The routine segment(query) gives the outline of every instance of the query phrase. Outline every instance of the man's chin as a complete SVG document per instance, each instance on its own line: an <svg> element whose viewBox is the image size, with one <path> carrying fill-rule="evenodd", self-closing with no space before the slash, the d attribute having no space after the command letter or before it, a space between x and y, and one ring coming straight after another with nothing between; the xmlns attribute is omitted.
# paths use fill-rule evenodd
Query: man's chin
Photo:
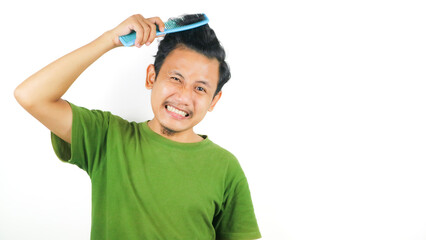
<svg viewBox="0 0 426 240"><path fill-rule="evenodd" d="M179 131L175 131L175 130L163 125L161 125L161 129L160 130L162 134L169 136L173 136L178 133L179 133Z"/></svg>
<svg viewBox="0 0 426 240"><path fill-rule="evenodd" d="M184 131L188 129L188 127L186 126L182 126L185 124L180 124L173 121L163 121L165 122L160 122L161 128L166 130L167 131L175 133L179 133Z"/></svg>

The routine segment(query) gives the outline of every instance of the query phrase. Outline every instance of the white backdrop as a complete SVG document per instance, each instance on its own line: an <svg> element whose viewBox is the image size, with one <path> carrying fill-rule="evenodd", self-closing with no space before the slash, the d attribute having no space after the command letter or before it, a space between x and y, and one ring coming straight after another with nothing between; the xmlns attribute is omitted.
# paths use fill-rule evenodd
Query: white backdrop
<svg viewBox="0 0 426 240"><path fill-rule="evenodd" d="M90 180L87 174L76 166L59 161L51 148L49 130L18 105L12 91L29 76L56 59L88 43L132 14L139 13L147 17L158 16L164 19L186 13L206 13L214 30L227 52L233 78L223 87L223 94L215 109L195 129L197 133L206 134L214 141L236 155L248 178L259 226L264 239L317 240L359 240L415 240L426 239L426 111L426 33L425 1L398 0L394 1L363 0L353 1L284 1L278 5L277 1L148 1L27 0L23 1L1 1L0 6L0 86L1 121L0 194L0 239L89 239L91 206ZM83 107L108 111L132 121L144 121L153 117L148 90L144 88L146 66L153 61L157 42L147 48L117 48L104 55L80 76L63 98Z"/></svg>

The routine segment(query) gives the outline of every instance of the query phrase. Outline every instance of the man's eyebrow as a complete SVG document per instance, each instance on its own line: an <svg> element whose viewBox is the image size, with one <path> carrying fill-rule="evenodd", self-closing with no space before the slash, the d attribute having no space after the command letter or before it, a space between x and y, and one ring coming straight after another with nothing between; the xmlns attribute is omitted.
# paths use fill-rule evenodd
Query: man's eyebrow
<svg viewBox="0 0 426 240"><path fill-rule="evenodd" d="M199 80L195 82L203 84L206 86L210 88L211 87L209 83L209 82L201 80ZM170 73L175 74L182 78L182 79L186 79L183 77L183 75L176 71L173 71Z"/></svg>
<svg viewBox="0 0 426 240"><path fill-rule="evenodd" d="M183 79L186 79L183 77L184 76L179 73L180 72L175 71L171 71L172 74L176 74L177 75Z"/></svg>
<svg viewBox="0 0 426 240"><path fill-rule="evenodd" d="M211 87L209 83L205 81L200 80L195 82L200 83L201 83L205 85L210 88Z"/></svg>

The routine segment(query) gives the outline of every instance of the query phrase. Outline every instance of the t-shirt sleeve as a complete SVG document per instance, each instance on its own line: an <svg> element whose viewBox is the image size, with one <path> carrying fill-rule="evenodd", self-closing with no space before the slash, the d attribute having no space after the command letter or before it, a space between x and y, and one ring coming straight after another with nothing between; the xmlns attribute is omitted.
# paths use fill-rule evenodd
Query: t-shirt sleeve
<svg viewBox="0 0 426 240"><path fill-rule="evenodd" d="M87 172L91 176L94 171L99 167L105 155L106 149L106 143L109 121L112 113L99 110L89 110L83 107L77 106L67 101L71 106L73 118L72 123L71 144L65 141L52 132L51 133L51 141L55 153L60 160L76 165Z"/></svg>
<svg viewBox="0 0 426 240"><path fill-rule="evenodd" d="M230 162L228 168L227 180L225 182L225 190L222 208L214 219L214 226L216 231L217 239L222 240L238 240L257 239L262 237L258 227L247 179L237 159L233 158Z"/></svg>

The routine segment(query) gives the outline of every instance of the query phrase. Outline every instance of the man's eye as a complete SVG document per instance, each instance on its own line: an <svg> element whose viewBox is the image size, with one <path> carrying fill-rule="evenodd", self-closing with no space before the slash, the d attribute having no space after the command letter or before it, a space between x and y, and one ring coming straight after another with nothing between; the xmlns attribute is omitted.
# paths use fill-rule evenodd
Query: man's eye
<svg viewBox="0 0 426 240"><path fill-rule="evenodd" d="M180 79L176 77L170 77L174 80L180 81Z"/></svg>
<svg viewBox="0 0 426 240"><path fill-rule="evenodd" d="M204 91L206 90L202 87L197 87L197 90Z"/></svg>

